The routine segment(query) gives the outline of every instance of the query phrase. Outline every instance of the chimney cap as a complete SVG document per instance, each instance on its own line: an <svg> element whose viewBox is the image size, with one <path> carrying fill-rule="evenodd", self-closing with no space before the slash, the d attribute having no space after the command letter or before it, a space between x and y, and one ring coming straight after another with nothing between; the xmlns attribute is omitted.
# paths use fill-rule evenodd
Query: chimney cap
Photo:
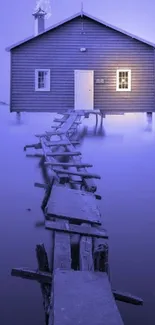
<svg viewBox="0 0 155 325"><path fill-rule="evenodd" d="M47 14L45 11L40 8L42 7L40 7L32 14L35 18L39 17L44 16Z"/></svg>

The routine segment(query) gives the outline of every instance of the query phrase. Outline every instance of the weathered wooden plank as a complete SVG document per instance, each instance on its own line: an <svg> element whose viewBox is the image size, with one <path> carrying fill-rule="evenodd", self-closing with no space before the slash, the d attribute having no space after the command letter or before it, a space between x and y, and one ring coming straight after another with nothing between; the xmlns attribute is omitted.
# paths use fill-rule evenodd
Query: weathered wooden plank
<svg viewBox="0 0 155 325"><path fill-rule="evenodd" d="M67 157L72 156L77 156L81 155L81 152L76 151L74 152L50 152L52 153L48 152L47 154L47 158L49 156L50 158L50 156L52 157L63 156L61 157L65 156L65 157L69 156Z"/></svg>
<svg viewBox="0 0 155 325"><path fill-rule="evenodd" d="M57 166L68 167L75 167L80 168L85 167L89 168L87 167L92 167L92 165L87 163L79 163L71 162L67 163L61 162L45 162L45 165ZM64 172L66 171L65 169Z"/></svg>
<svg viewBox="0 0 155 325"><path fill-rule="evenodd" d="M63 133L67 133L68 131L72 126L76 120L77 116L77 113L73 113L75 114L71 114L68 118L64 124L64 125L61 126L61 130Z"/></svg>
<svg viewBox="0 0 155 325"><path fill-rule="evenodd" d="M66 140L67 141L60 140L58 141L50 141L47 145L46 143L47 147L58 146L63 146L70 145L70 143L73 145L77 145L81 143L78 141L72 141L70 142Z"/></svg>
<svg viewBox="0 0 155 325"><path fill-rule="evenodd" d="M143 300L140 298L136 296L129 294L131 293L121 292L117 290L112 290L112 292L114 296L114 297L116 300L128 303L135 305L143 305Z"/></svg>
<svg viewBox="0 0 155 325"><path fill-rule="evenodd" d="M35 280L42 283L51 284L52 279L52 275L50 273L46 272L42 272L38 270L31 270L27 268L13 268L11 272L11 275L14 276L23 278L31 280Z"/></svg>
<svg viewBox="0 0 155 325"><path fill-rule="evenodd" d="M93 249L92 246L92 237L84 236L83 235L80 239L79 259L80 270L83 271L94 271L94 264L92 254ZM91 230L91 225L89 225L88 226ZM82 227L86 225L84 224L82 224Z"/></svg>
<svg viewBox="0 0 155 325"><path fill-rule="evenodd" d="M72 171L65 169L66 170L58 168L53 168L54 171L59 174L59 173L63 173L65 172L66 174L78 176L85 178L92 178L101 179L101 178L100 176L96 174L92 174L87 172L80 172Z"/></svg>
<svg viewBox="0 0 155 325"><path fill-rule="evenodd" d="M74 110L70 112L64 112L63 115L67 115L74 114L76 112L78 116L84 116L84 115L89 113L90 114L100 114L100 110L94 109L96 110L80 110L76 111Z"/></svg>
<svg viewBox="0 0 155 325"><path fill-rule="evenodd" d="M58 268L61 269L71 269L71 251L70 240L70 236L67 234L62 233L58 232L54 232L54 257L53 268L54 270ZM59 220L61 221L59 221L62 226L66 227L67 221Z"/></svg>
<svg viewBox="0 0 155 325"><path fill-rule="evenodd" d="M70 189L62 186L57 186L53 185L52 191L47 207L47 215L53 217L57 217L67 219L74 219L85 222L97 224L101 224L101 215L97 205L97 203L94 195L90 193L83 191ZM59 200L61 197L61 205Z"/></svg>
<svg viewBox="0 0 155 325"><path fill-rule="evenodd" d="M64 123L66 121L66 117L64 116L61 118L56 118L52 121L55 122L59 122Z"/></svg>
<svg viewBox="0 0 155 325"><path fill-rule="evenodd" d="M42 134L37 134L34 136L41 138L45 138L43 137L47 138L45 137L57 136L55 135L59 136L65 133L65 132L61 131L57 131L53 132L55 131L52 132L48 131Z"/></svg>
<svg viewBox="0 0 155 325"><path fill-rule="evenodd" d="M52 292L53 298L53 323L49 322L49 325L87 325L85 324L94 325L124 325L122 320L114 299L108 279L107 275L105 273L85 271L84 272L78 271L69 271L55 270L54 275Z"/></svg>
<svg viewBox="0 0 155 325"><path fill-rule="evenodd" d="M87 224L80 225L68 224L62 224L55 221L46 221L45 224L45 228L51 230L49 229L62 232L71 233L94 237L100 237L106 239L108 238L108 236L105 230L105 229L93 227L89 227L89 225Z"/></svg>

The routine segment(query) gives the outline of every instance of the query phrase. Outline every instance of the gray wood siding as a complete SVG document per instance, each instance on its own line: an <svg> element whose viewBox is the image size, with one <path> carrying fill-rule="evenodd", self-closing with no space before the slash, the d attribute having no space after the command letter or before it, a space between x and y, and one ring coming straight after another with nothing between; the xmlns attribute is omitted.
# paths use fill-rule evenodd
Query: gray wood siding
<svg viewBox="0 0 155 325"><path fill-rule="evenodd" d="M11 110L43 110L47 111L52 109L55 110L74 108L74 69L83 69L94 70L94 80L101 78L105 79L105 84L96 84L94 81L94 108L108 111L115 110L136 110L142 111L155 110L155 76L154 51L153 47L149 46L100 24L84 17L84 18L77 18L55 29L12 50L11 67ZM35 69L43 68L51 69L51 88L50 92L39 92L35 91ZM132 77L131 92L116 92L116 70L126 68L131 69ZM87 52L80 52L80 47L87 47ZM82 32L82 20L83 24L84 34Z"/></svg>

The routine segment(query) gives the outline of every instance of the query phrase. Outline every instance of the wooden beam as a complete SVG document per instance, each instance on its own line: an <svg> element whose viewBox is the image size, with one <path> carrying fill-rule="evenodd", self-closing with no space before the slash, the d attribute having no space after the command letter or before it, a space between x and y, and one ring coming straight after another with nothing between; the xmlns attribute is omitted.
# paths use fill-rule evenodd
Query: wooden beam
<svg viewBox="0 0 155 325"><path fill-rule="evenodd" d="M45 137L49 137L58 135L59 136L65 133L65 132L61 131L57 131L53 132L55 131L52 132L48 131L42 134L36 134L35 136L40 138Z"/></svg>
<svg viewBox="0 0 155 325"><path fill-rule="evenodd" d="M67 163L61 162L44 162L45 165L57 166L66 167L76 167L80 168L85 167L89 168L87 167L92 167L92 165L87 163L79 163L71 162ZM66 170L63 171L66 172Z"/></svg>
<svg viewBox="0 0 155 325"><path fill-rule="evenodd" d="M126 293L115 290L112 290L114 297L116 300L128 303L135 305L143 305L143 300L140 298L136 296L131 295L130 293Z"/></svg>
<svg viewBox="0 0 155 325"><path fill-rule="evenodd" d="M63 156L61 157L66 156L66 157L69 156L67 157L72 156L76 156L81 155L81 152L53 152L55 153L50 152L52 153L47 153L47 156L51 157L50 156L52 157Z"/></svg>
<svg viewBox="0 0 155 325"><path fill-rule="evenodd" d="M84 178L93 178L100 179L102 178L98 175L96 174L92 174L85 172L81 172L83 171L76 172L70 171L66 169L65 170L57 168L53 168L53 170L57 173L62 173L66 172L64 173L71 175L80 176Z"/></svg>
<svg viewBox="0 0 155 325"><path fill-rule="evenodd" d="M66 233L54 232L54 257L53 268L54 270L58 268L61 269L71 269L71 251L70 240L70 236L67 234ZM60 227L65 226L63 227L67 227L68 223L68 221L61 220L59 221L61 225Z"/></svg>
<svg viewBox="0 0 155 325"><path fill-rule="evenodd" d="M64 123L66 121L66 117L64 116L61 118L56 118L52 121L55 122L59 122Z"/></svg>
<svg viewBox="0 0 155 325"><path fill-rule="evenodd" d="M67 141L60 140L62 141L51 141L51 142L47 144L46 143L47 147L56 146L63 146L70 145L70 143L73 145L78 145L81 143L78 141L72 141L70 142L66 140Z"/></svg>
<svg viewBox="0 0 155 325"><path fill-rule="evenodd" d="M80 239L79 259L80 270L85 271L94 271L94 266L92 254L92 237L88 236L82 236ZM90 232L91 230L91 225L88 225L89 229ZM85 224L82 224L82 227L85 227Z"/></svg>
<svg viewBox="0 0 155 325"><path fill-rule="evenodd" d="M49 185L48 184L44 184L36 182L35 181L34 186L40 188L47 189Z"/></svg>
<svg viewBox="0 0 155 325"><path fill-rule="evenodd" d="M54 230L60 232L71 233L83 235L90 237L94 237L108 239L108 236L105 230L105 229L93 227L89 227L89 225L87 224L80 225L68 224L61 224L60 222L52 221L46 221L45 224L45 228L50 230Z"/></svg>
<svg viewBox="0 0 155 325"><path fill-rule="evenodd" d="M40 158L44 157L44 154L26 154L26 157L33 157Z"/></svg>
<svg viewBox="0 0 155 325"><path fill-rule="evenodd" d="M35 280L41 283L51 284L52 279L52 275L51 274L47 272L43 272L36 270L31 270L27 268L13 268L11 272L11 275L14 276L23 278L31 280Z"/></svg>

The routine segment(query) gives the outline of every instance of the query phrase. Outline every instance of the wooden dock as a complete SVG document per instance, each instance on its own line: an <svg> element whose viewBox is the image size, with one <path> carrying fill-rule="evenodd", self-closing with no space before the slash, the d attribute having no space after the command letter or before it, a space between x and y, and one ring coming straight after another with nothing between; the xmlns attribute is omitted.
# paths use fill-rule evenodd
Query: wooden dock
<svg viewBox="0 0 155 325"><path fill-rule="evenodd" d="M45 188L45 195L41 206L44 212L45 220L45 229L52 231L53 239L52 265L49 266L48 259L43 243L36 246L36 251L38 266L38 270L31 270L24 268L16 268L12 269L12 275L38 281L40 285L43 298L46 325L83 325L87 324L92 325L124 325L115 301L115 299L141 305L142 300L129 294L121 293L111 288L109 271L108 256L108 235L103 226L103 217L96 201L102 197L96 193L97 188L94 179L100 179L100 176L90 172L91 164L82 161L82 156L80 151L75 147L79 143L72 138L83 118L88 116L92 113L98 115L100 111L66 111L61 118L55 118L52 130L35 136L39 137L39 142L34 144L25 146L24 151L28 148L35 148L39 152L38 157L43 157L48 179L47 184L40 184L36 183L36 186Z"/></svg>

